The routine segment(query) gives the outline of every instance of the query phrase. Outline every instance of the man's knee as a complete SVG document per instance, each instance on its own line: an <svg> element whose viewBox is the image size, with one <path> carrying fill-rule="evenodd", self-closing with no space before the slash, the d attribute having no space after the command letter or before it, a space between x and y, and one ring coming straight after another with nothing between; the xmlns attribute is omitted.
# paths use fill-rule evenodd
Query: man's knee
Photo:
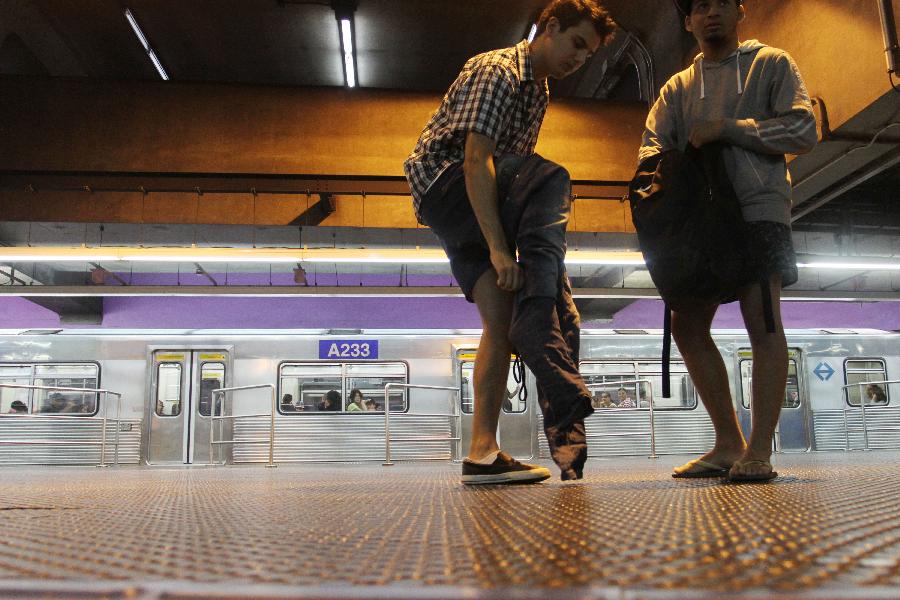
<svg viewBox="0 0 900 600"><path fill-rule="evenodd" d="M710 330L704 318L700 314L686 313L673 313L672 320L672 334L678 346L682 353L689 352L695 346L706 341L711 338Z"/></svg>

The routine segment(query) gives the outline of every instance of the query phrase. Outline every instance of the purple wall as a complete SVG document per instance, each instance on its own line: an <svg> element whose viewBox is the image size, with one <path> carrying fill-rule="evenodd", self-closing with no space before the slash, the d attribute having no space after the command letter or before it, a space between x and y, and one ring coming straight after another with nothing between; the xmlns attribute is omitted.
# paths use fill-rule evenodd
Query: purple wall
<svg viewBox="0 0 900 600"><path fill-rule="evenodd" d="M23 298L13 297L0 297L0 328L59 328L60 320L57 314Z"/></svg>
<svg viewBox="0 0 900 600"><path fill-rule="evenodd" d="M890 330L900 330L900 302L873 302L869 303L847 302L783 302L781 308L783 321L786 328L868 328ZM640 328L661 329L663 325L663 303L658 300L639 300L618 312L609 328ZM743 322L737 302L720 307L713 322L713 328L722 329L743 329Z"/></svg>
<svg viewBox="0 0 900 600"><path fill-rule="evenodd" d="M286 298L194 297L109 297L104 300L103 328L157 328L164 329L205 328L321 329L326 328L419 328L457 329L480 328L480 320L474 306L459 298L361 298L351 297L333 298L311 297ZM787 328L869 328L900 330L900 302L862 303L830 302L788 302L781 305ZM57 315L22 298L0 297L0 328L44 328L61 327ZM662 302L653 300L638 300L617 313L612 322L585 322L584 327L609 328L643 328L658 329L662 327ZM723 329L739 329L743 327L738 305L734 303L719 308L713 327Z"/></svg>

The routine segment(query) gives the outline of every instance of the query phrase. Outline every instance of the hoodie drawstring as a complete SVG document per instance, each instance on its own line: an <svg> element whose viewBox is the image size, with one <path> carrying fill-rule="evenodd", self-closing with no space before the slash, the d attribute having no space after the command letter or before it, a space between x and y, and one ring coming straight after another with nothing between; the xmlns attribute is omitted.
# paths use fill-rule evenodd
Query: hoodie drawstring
<svg viewBox="0 0 900 600"><path fill-rule="evenodd" d="M705 99L705 89L704 66L704 60L702 57L699 62L699 66L701 85L701 93L700 98L701 100Z"/></svg>
<svg viewBox="0 0 900 600"><path fill-rule="evenodd" d="M736 70L737 84L737 94L742 95L744 91L740 60L741 56L741 50L740 48L731 56L736 56L736 60L737 66ZM705 87L704 64L704 58L699 57L700 89L700 99L703 100L706 96Z"/></svg>

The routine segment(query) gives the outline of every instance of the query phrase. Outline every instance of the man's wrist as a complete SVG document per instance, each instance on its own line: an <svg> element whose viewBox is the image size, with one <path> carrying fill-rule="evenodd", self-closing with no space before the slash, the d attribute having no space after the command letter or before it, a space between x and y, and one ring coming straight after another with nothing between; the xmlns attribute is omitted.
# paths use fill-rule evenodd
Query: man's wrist
<svg viewBox="0 0 900 600"><path fill-rule="evenodd" d="M734 143L744 135L744 128L741 121L734 119L722 119L722 132L721 136L722 140Z"/></svg>

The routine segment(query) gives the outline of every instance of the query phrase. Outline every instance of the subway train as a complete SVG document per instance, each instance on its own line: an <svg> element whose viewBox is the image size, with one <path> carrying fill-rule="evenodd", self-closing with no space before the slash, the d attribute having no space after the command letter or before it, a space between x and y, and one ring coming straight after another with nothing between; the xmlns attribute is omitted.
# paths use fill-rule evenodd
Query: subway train
<svg viewBox="0 0 900 600"><path fill-rule="evenodd" d="M65 330L0 335L0 464L159 465L420 460L457 460L466 455L473 410L473 368L480 332L422 330L127 332ZM888 382L900 372L900 335L881 330L788 330L789 373L783 409L774 443L777 452L837 451L900 448L900 387ZM715 439L710 421L677 352L671 363L671 398L661 397L661 331L648 330L584 330L580 368L594 397L596 412L586 420L590 457L703 453ZM520 384L511 373L498 431L500 446L518 458L548 458L534 378L528 371ZM743 427L749 429L753 356L745 332L717 331L713 334L727 366L735 407ZM350 403L352 390L362 392L361 402Z"/></svg>

